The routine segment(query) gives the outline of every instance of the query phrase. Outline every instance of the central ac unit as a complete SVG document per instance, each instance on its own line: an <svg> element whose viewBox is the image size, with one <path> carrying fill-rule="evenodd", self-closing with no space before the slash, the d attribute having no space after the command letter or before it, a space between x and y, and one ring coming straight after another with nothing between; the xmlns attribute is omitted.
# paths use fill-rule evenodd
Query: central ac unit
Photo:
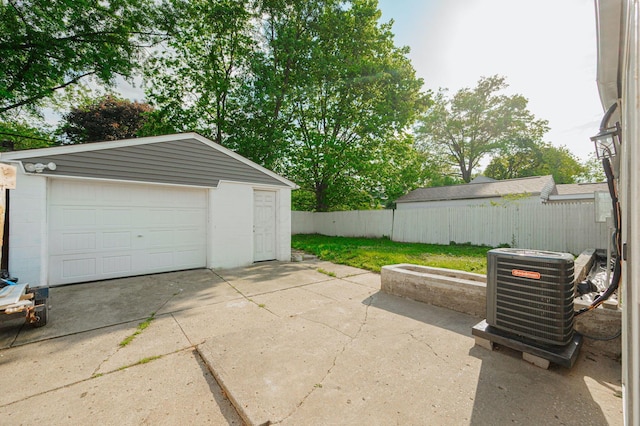
<svg viewBox="0 0 640 426"><path fill-rule="evenodd" d="M571 254L519 249L493 249L488 252L487 259L488 266L487 283L487 324L496 328L516 335L535 344L558 346L565 345L571 342L574 332L574 259Z"/></svg>

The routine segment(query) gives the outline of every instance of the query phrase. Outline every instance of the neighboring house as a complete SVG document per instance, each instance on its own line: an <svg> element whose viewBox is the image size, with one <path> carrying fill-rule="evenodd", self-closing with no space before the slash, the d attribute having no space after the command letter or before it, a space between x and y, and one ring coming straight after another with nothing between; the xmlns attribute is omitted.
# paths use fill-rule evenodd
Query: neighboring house
<svg viewBox="0 0 640 426"><path fill-rule="evenodd" d="M607 183L567 184L560 184L556 185L551 175L503 180L494 180L481 175L469 183L439 187L421 188L412 191L396 200L397 209L404 209L490 205L502 205L509 202L528 203L567 202L594 202L595 192L608 192Z"/></svg>
<svg viewBox="0 0 640 426"><path fill-rule="evenodd" d="M610 203L609 189L606 182L599 183L590 183L568 184L557 184L554 191L551 193L546 201L551 202L593 202L597 192L604 192Z"/></svg>
<svg viewBox="0 0 640 426"><path fill-rule="evenodd" d="M290 260L291 190L298 187L292 182L195 133L180 134L1 153L0 160L18 167L16 189L9 191L9 272L21 280L36 285L55 285L196 268L227 268L247 265L259 260Z"/></svg>
<svg viewBox="0 0 640 426"><path fill-rule="evenodd" d="M540 203L541 199L547 199L555 187L552 175L547 176L532 177L504 180L495 180L482 176L469 183L439 187L419 188L412 191L396 200L397 209L412 209L419 208L494 205L498 203L504 203L507 198L517 198L519 203Z"/></svg>

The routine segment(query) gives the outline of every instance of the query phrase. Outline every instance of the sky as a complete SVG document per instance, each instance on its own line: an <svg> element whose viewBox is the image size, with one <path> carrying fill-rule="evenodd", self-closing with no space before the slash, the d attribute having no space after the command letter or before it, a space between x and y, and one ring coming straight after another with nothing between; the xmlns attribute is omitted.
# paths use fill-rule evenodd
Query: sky
<svg viewBox="0 0 640 426"><path fill-rule="evenodd" d="M397 46L409 46L412 51L409 55L418 76L424 79L425 89L436 91L440 88L448 88L451 95L460 89L475 87L480 78L498 74L505 77L509 87L507 93L519 93L529 100L528 109L538 118L548 120L550 129L544 139L556 146L564 145L583 161L594 149L589 137L596 134L603 114L596 83L596 31L594 0L379 0L379 7L382 12L382 23L394 19L392 30Z"/></svg>

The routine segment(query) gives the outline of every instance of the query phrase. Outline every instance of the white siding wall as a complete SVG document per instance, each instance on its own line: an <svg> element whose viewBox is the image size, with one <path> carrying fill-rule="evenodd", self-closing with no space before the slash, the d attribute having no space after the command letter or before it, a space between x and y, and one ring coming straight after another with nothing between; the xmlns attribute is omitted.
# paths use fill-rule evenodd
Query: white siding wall
<svg viewBox="0 0 640 426"><path fill-rule="evenodd" d="M437 208L396 210L386 210L371 212L348 212L314 213L314 232L326 235L343 236L367 236L374 237L391 236L394 241L447 244L451 242L493 246L508 244L513 247L566 252L577 254L588 248L606 248L609 234L606 223L595 223L594 203L576 203L534 204L526 202L522 204L515 203L499 206L444 207ZM299 215L294 211L294 229L309 229L310 215ZM389 227L378 226L382 217L390 219ZM295 224L298 219L308 221L303 225Z"/></svg>
<svg viewBox="0 0 640 426"><path fill-rule="evenodd" d="M40 176L25 175L18 166L16 190L10 190L9 270L12 276L19 278L21 283L28 283L35 286L47 283L46 257L47 237L47 178Z"/></svg>
<svg viewBox="0 0 640 426"><path fill-rule="evenodd" d="M210 220L209 227L210 231L209 252L207 266L211 268L230 268L244 266L253 263L253 211L254 189L271 190L275 188L257 187L247 184L228 182L220 182L217 188L210 190ZM276 238L277 260L289 261L291 257L291 221L290 206L291 202L290 189L278 187L276 199L277 207L276 216L277 234Z"/></svg>
<svg viewBox="0 0 640 426"><path fill-rule="evenodd" d="M288 189L279 189L276 199L277 205L277 213L276 217L277 223L277 239L276 243L277 247L277 259L281 261L291 261L291 229L292 225L291 212L291 190L287 188Z"/></svg>
<svg viewBox="0 0 640 426"><path fill-rule="evenodd" d="M208 262L208 267L215 268L229 268L247 265L253 262L253 188L249 185L224 182L220 182L217 188L210 191L210 236Z"/></svg>

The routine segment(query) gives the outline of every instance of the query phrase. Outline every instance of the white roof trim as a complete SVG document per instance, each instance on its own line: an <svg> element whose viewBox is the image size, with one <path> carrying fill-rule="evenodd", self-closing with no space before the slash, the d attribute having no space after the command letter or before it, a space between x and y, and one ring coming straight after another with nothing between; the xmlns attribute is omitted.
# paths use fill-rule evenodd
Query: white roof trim
<svg viewBox="0 0 640 426"><path fill-rule="evenodd" d="M0 161L5 161L20 160L37 157L97 151L107 149L119 148L142 145L191 139L195 139L275 179L285 184L293 189L299 189L298 185L291 181L263 167L240 155L194 132L137 138L114 141L98 142L86 143L19 151L6 152L0 153Z"/></svg>
<svg viewBox="0 0 640 426"><path fill-rule="evenodd" d="M574 200L591 200L595 199L595 197L594 193L583 193L582 194L578 194L556 195L551 195L548 197L548 201Z"/></svg>
<svg viewBox="0 0 640 426"><path fill-rule="evenodd" d="M622 0L595 0L596 12L597 42L597 84L604 112L617 101L620 95L619 93L618 80L621 57L622 8L623 8Z"/></svg>

